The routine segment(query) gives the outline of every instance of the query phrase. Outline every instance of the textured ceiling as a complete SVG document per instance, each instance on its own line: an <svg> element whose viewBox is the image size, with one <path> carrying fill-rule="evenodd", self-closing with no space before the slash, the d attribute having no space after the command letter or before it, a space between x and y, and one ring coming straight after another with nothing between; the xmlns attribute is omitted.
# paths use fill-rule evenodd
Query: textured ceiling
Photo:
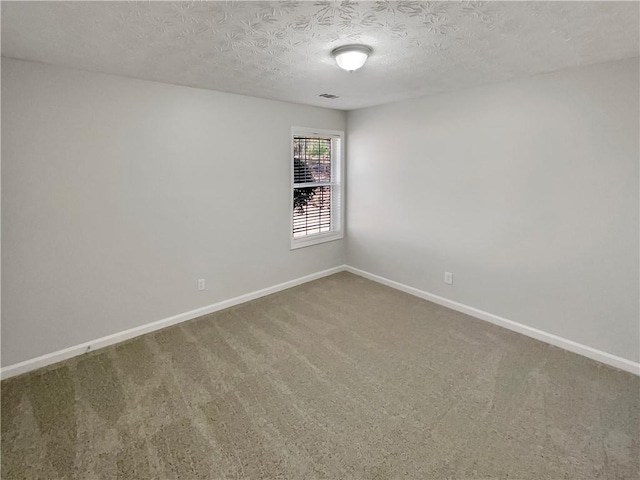
<svg viewBox="0 0 640 480"><path fill-rule="evenodd" d="M2 2L2 55L89 70L346 110L469 87L568 67L638 56L639 33L639 4L635 2L433 2L411 1L329 2L321 1L231 2ZM329 53L334 47L348 43L366 43L375 50L365 67L353 74L339 70ZM317 97L324 92L340 96L334 100Z"/></svg>

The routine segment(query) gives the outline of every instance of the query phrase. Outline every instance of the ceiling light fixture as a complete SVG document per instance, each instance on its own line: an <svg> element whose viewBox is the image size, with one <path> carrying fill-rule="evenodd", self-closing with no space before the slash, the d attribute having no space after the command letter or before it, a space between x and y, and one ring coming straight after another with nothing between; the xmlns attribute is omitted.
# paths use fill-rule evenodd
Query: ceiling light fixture
<svg viewBox="0 0 640 480"><path fill-rule="evenodd" d="M350 72L352 72L362 67L365 63L368 57L372 52L371 48L365 45L346 45L335 48L331 53L335 59L339 67Z"/></svg>

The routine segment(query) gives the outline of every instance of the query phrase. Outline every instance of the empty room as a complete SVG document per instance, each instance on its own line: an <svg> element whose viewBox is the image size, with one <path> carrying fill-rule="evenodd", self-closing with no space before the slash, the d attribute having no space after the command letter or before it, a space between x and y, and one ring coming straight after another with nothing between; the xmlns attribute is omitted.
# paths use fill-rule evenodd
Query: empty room
<svg viewBox="0 0 640 480"><path fill-rule="evenodd" d="M541 480L640 479L640 2L556 2L290 1L1 1L1 479L301 479L504 479Z"/></svg>

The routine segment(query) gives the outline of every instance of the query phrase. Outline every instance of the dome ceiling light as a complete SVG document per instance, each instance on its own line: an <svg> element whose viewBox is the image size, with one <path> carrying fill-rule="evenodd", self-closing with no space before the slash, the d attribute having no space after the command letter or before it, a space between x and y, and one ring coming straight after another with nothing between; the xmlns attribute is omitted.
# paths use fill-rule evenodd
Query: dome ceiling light
<svg viewBox="0 0 640 480"><path fill-rule="evenodd" d="M365 63L368 57L372 53L372 49L368 46L364 45L346 45L335 48L331 53L339 67L347 71L352 72L362 67Z"/></svg>

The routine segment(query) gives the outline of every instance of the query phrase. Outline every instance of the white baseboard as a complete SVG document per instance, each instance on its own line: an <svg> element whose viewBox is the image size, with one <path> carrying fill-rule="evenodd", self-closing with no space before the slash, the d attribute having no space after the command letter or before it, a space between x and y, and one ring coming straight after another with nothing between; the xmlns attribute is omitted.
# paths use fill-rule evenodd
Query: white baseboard
<svg viewBox="0 0 640 480"><path fill-rule="evenodd" d="M503 318L498 316L434 294L355 268L347 265L345 270L349 272L379 283L435 303L513 331L572 352L640 376L640 364L555 335Z"/></svg>
<svg viewBox="0 0 640 480"><path fill-rule="evenodd" d="M346 270L346 266L343 265L305 276L219 302L160 320L149 323L74 346L11 365L0 369L0 379L9 378L77 356L90 351L111 345L148 333L155 331L189 320L218 311L293 287L330 275Z"/></svg>
<svg viewBox="0 0 640 480"><path fill-rule="evenodd" d="M347 271L376 282L410 294L533 338L640 376L640 364L596 349L498 316L428 292L346 265L336 267L305 276L203 307L84 343L5 367L0 370L0 378L5 379L56 363L84 353L118 343L129 339L237 305L327 276L343 271Z"/></svg>

